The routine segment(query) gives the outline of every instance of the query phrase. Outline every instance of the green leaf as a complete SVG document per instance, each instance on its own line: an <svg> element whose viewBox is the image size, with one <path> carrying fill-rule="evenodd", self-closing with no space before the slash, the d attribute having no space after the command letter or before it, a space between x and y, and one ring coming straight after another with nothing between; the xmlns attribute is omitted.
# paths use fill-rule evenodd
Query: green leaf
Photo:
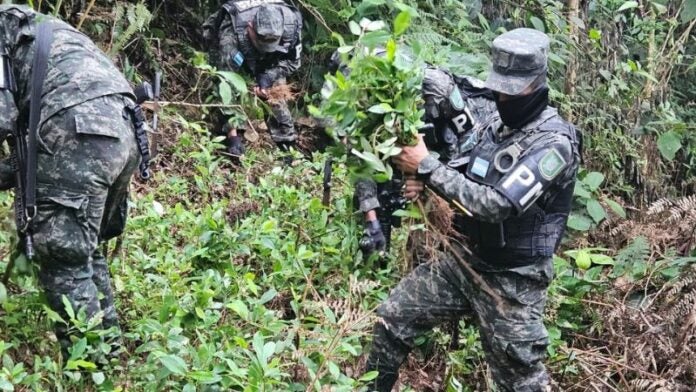
<svg viewBox="0 0 696 392"><path fill-rule="evenodd" d="M589 34L588 34L590 39L594 41L599 41L601 38L601 31L596 29L590 29Z"/></svg>
<svg viewBox="0 0 696 392"><path fill-rule="evenodd" d="M658 148L662 156L669 161L671 161L675 158L676 154L682 147L681 140L681 136L677 132L669 131L664 133L659 136L657 142Z"/></svg>
<svg viewBox="0 0 696 392"><path fill-rule="evenodd" d="M565 65L566 63L560 56L552 52L549 52L548 54L550 60L558 64Z"/></svg>
<svg viewBox="0 0 696 392"><path fill-rule="evenodd" d="M638 7L638 2L636 1L627 1L616 11L619 12L626 10Z"/></svg>
<svg viewBox="0 0 696 392"><path fill-rule="evenodd" d="M7 299L7 292L6 288L2 282L0 282L0 304L4 303Z"/></svg>
<svg viewBox="0 0 696 392"><path fill-rule="evenodd" d="M580 231L585 231L589 230L593 222L588 218L584 216L576 215L571 213L568 220L567 225L569 228Z"/></svg>
<svg viewBox="0 0 696 392"><path fill-rule="evenodd" d="M371 371L362 375L359 379L359 381L365 382L373 380L379 375L378 371Z"/></svg>
<svg viewBox="0 0 696 392"><path fill-rule="evenodd" d="M382 114L392 112L394 109L387 103L381 103L372 106L368 108L368 112L369 112L377 114Z"/></svg>
<svg viewBox="0 0 696 392"><path fill-rule="evenodd" d="M87 345L87 341L86 338L80 338L73 346L71 352L70 359L73 360L77 359L82 357L86 350Z"/></svg>
<svg viewBox="0 0 696 392"><path fill-rule="evenodd" d="M597 190L604 180L605 178L603 174L598 172L591 172L587 174L587 176L581 181L588 186L589 190L593 192L593 191Z"/></svg>
<svg viewBox="0 0 696 392"><path fill-rule="evenodd" d="M592 198L592 194L586 189L586 185L582 182L578 181L575 183L574 190L574 196L580 197L585 199L589 199Z"/></svg>
<svg viewBox="0 0 696 392"><path fill-rule="evenodd" d="M386 168L384 164L377 156L370 152L364 151L363 153L357 150L353 149L350 152L364 160L370 167L376 171L381 172L386 172Z"/></svg>
<svg viewBox="0 0 696 392"><path fill-rule="evenodd" d="M608 205L612 211L625 220L627 216L624 209L621 205L614 201L610 199L605 199L605 201Z"/></svg>
<svg viewBox="0 0 696 392"><path fill-rule="evenodd" d="M247 85L245 79L241 75L234 72L226 71L218 71L218 74L223 77L226 81L233 86L235 90L241 93L247 93Z"/></svg>
<svg viewBox="0 0 696 392"><path fill-rule="evenodd" d="M411 17L410 13L406 11L401 11L397 16L394 21L394 34L398 36L405 32L409 26L411 21Z"/></svg>
<svg viewBox="0 0 696 392"><path fill-rule="evenodd" d="M15 391L13 384L6 380L2 378L0 378L0 390L5 391L11 392Z"/></svg>
<svg viewBox="0 0 696 392"><path fill-rule="evenodd" d="M100 385L104 383L105 379L105 376L103 372L94 372L96 373L92 373L92 379L96 385Z"/></svg>
<svg viewBox="0 0 696 392"><path fill-rule="evenodd" d="M599 202L594 199L589 199L586 206L588 213L596 223L599 223L606 218L606 212Z"/></svg>
<svg viewBox="0 0 696 392"><path fill-rule="evenodd" d="M354 21L350 21L349 24L349 28L352 34L359 36L362 32L362 28Z"/></svg>
<svg viewBox="0 0 696 392"><path fill-rule="evenodd" d="M247 306L243 301L239 300L236 300L226 306L232 310L239 315L242 319L247 320L248 320L249 315L249 311Z"/></svg>
<svg viewBox="0 0 696 392"><path fill-rule="evenodd" d="M544 23L541 19L535 16L531 16L530 21L534 29L538 30L542 32L545 32L545 28Z"/></svg>
<svg viewBox="0 0 696 392"><path fill-rule="evenodd" d="M231 103L232 99L232 91L230 86L226 81L222 80L221 80L219 84L219 92L222 102L224 105L228 105Z"/></svg>
<svg viewBox="0 0 696 392"><path fill-rule="evenodd" d="M278 293L274 288L271 288L265 292L261 297L258 302L260 304L264 304L272 300Z"/></svg>
<svg viewBox="0 0 696 392"><path fill-rule="evenodd" d="M690 0L688 0L684 2L684 7L681 16L681 21L684 23L690 22L692 20L696 18L696 1Z"/></svg>
<svg viewBox="0 0 696 392"><path fill-rule="evenodd" d="M335 378L333 379L337 379L340 377L341 373L340 369L337 364L332 361L329 361L327 366L328 366L329 373Z"/></svg>
<svg viewBox="0 0 696 392"><path fill-rule="evenodd" d="M67 364L66 365L66 369L70 370L87 369L95 369L98 367L92 362L87 361L80 359L78 360L68 360Z"/></svg>
<svg viewBox="0 0 696 392"><path fill-rule="evenodd" d="M613 265L615 264L614 260L610 256L602 254L591 254L590 256L592 263L600 265Z"/></svg>
<svg viewBox="0 0 696 392"><path fill-rule="evenodd" d="M172 373L178 375L185 375L187 370L187 365L183 359L176 355L166 355L159 358L159 361Z"/></svg>

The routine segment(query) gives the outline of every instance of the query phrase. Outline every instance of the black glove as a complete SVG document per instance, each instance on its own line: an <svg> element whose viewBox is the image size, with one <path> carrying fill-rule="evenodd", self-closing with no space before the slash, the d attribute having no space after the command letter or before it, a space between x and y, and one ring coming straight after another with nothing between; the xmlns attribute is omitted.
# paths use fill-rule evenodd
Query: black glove
<svg viewBox="0 0 696 392"><path fill-rule="evenodd" d="M385 250L386 244L386 239L382 231L379 221L375 219L376 220L369 221L365 223L365 227L363 235L359 242L359 246L365 255L370 255L374 252L381 252Z"/></svg>

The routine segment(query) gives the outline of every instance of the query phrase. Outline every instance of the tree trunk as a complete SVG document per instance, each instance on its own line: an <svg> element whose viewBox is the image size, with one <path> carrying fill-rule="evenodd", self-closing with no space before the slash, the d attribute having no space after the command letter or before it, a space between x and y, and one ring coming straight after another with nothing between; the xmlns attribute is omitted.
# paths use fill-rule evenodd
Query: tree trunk
<svg viewBox="0 0 696 392"><path fill-rule="evenodd" d="M577 46L579 42L578 35L578 27L577 22L579 14L579 0L568 0L567 9L568 7L568 21L570 29L569 34L570 41ZM565 89L565 94L572 99L575 93L575 87L577 80L577 61L575 51L573 50L569 59L566 71ZM566 116L569 121L573 122L575 117L572 108L569 113L566 113Z"/></svg>

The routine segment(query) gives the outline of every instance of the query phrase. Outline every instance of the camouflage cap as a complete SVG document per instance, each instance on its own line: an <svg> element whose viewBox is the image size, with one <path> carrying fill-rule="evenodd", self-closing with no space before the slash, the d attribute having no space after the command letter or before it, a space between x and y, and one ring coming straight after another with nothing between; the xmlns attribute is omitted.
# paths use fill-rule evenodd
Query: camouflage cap
<svg viewBox="0 0 696 392"><path fill-rule="evenodd" d="M282 47L279 43L283 34L284 22L283 13L279 6L267 4L260 7L255 16L254 26L257 37L256 47L262 52L267 53L278 51L282 51Z"/></svg>
<svg viewBox="0 0 696 392"><path fill-rule="evenodd" d="M526 28L519 28L500 35L493 41L492 50L492 69L485 83L486 87L494 91L510 95L518 95L534 82L541 75L545 75L547 70L547 60L550 40L546 34L537 30Z"/></svg>

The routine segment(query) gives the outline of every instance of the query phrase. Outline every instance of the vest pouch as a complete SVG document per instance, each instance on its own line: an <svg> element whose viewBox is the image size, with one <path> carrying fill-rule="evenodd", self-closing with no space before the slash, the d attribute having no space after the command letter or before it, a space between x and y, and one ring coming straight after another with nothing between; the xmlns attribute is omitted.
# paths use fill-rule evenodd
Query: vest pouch
<svg viewBox="0 0 696 392"><path fill-rule="evenodd" d="M478 248L489 248L500 249L506 246L506 239L504 233L504 228L503 223L491 223L478 221L462 215L455 215L454 224L457 231L463 234Z"/></svg>

